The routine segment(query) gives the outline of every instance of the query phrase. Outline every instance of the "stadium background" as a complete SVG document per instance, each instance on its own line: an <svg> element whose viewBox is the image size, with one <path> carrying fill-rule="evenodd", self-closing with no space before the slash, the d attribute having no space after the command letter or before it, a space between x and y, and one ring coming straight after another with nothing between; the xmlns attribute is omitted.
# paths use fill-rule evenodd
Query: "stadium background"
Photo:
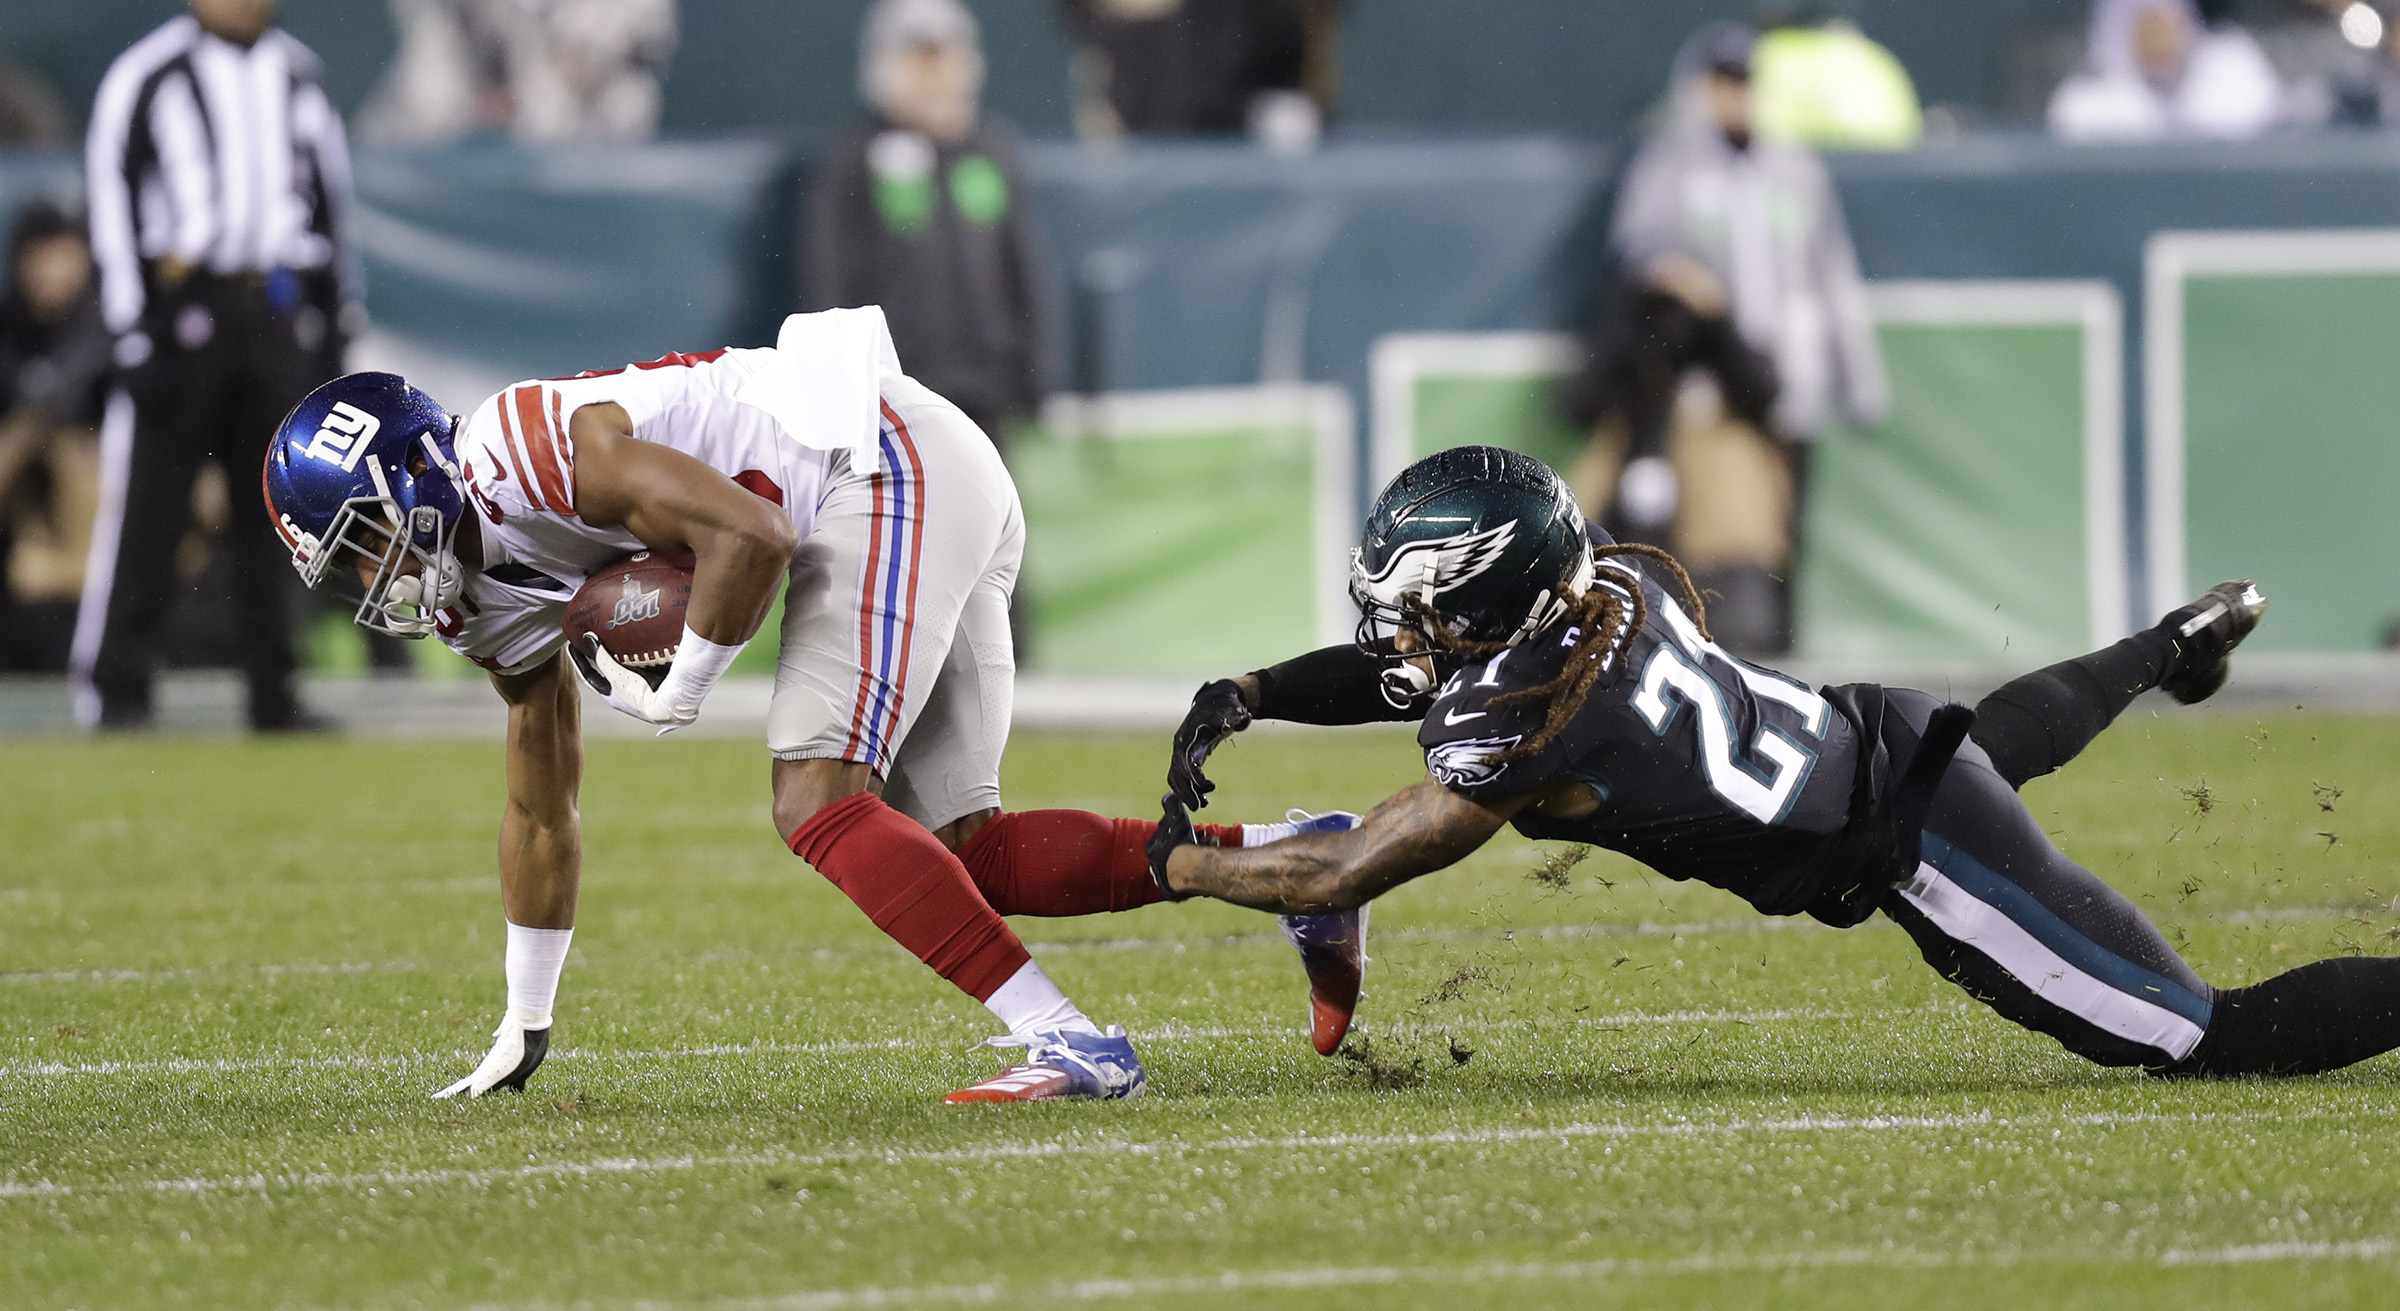
<svg viewBox="0 0 2400 1311"><path fill-rule="evenodd" d="M1752 916L1712 889L1514 835L1380 902L1361 1055L1319 1061L1298 1038L1291 949L1255 914L1199 903L1018 927L1082 1000L1139 1034L1154 1083L1139 1102L960 1117L936 1099L991 1069L981 1009L946 991L769 836L757 744L764 680L729 679L697 731L662 739L588 702L588 911L561 999L562 1043L528 1097L428 1101L482 1052L500 977L491 847L501 769L497 698L431 643L417 680L368 679L339 620L320 631L311 697L347 734L71 737L61 681L0 679L0 1294L9 1306L887 1306L1138 1300L1150 1306L1646 1305L2387 1306L2400 1247L2390 1057L2320 1080L2170 1081L2093 1068L1992 1015L1925 970L1902 932ZM2231 983L2400 942L2400 747L2395 706L2400 392L2400 132L2323 132L2228 146L2062 147L2034 127L2049 75L2080 52L2083 0L1878 0L1840 5L1899 56L1938 115L1921 150L1831 156L1899 390L1889 424L1830 437L1804 578L1801 674L1909 682L1956 696L2149 617L2221 576L2256 574L2276 600L2225 695L2192 712L2147 697L2070 769L2026 789L2043 829L2142 907L2210 978ZM1690 30L1751 5L1615 0L1349 0L1337 130L1299 161L1236 143L1073 144L1065 47L1048 0L975 0L993 70L986 105L1023 126L1058 283L1062 401L1011 451L1035 527L1031 577L1043 625L1005 767L1011 807L1153 808L1164 734L1196 682L1346 629L1336 572L1360 504L1381 474L1430 444L1499 438L1562 460L1575 437L1549 418L1543 385L1588 288L1600 193ZM686 0L657 144L361 150L358 164L374 330L360 359L403 368L455 405L509 379L770 336L793 294L796 203L814 158L856 115L856 0ZM1369 805L1419 774L1405 728L1248 735L1217 757L1214 818ZM171 0L0 0L0 43L82 109L109 57L178 6ZM326 57L336 100L355 109L392 53L382 0L285 0L285 23ZM236 681L204 672L166 680L163 728L230 730L241 722ZM0 155L0 207L78 183L79 157Z"/></svg>
<svg viewBox="0 0 2400 1311"><path fill-rule="evenodd" d="M2074 42L2084 6L2073 3L1849 6L1906 63L1935 119L1926 149L1830 157L1866 274L1915 308L1885 328L1900 408L1883 433L1833 436L1802 579L1800 654L1887 670L2069 653L2225 573L2257 573L2279 599L2269 650L2355 654L2379 649L2400 614L2400 584L2371 564L2400 542L2380 505L2394 469L2380 423L2400 385L2373 348L2400 295L2389 252L2372 238L2324 256L2307 276L2261 276L2287 242L2255 237L2250 263L2177 275L2146 265L2169 232L2373 228L2400 213L2400 146L2379 133L2328 133L2233 146L2067 147L2011 125L2045 32ZM1440 336L1386 354L1399 373L1370 378L1377 342L1391 335L1557 331L1588 299L1605 183L1683 34L1738 5L1518 3L1494 12L1421 0L1354 5L1342 38L1342 103L1334 139L1300 160L1233 143L1140 143L1095 151L1067 142L1067 44L1046 6L985 4L989 107L1037 137L1029 162L1053 256L1063 392L1144 394L1139 436L1121 406L1096 447L1091 408L1054 410L1083 441L1024 443L1042 670L1180 674L1260 660L1343 629L1337 559L1366 496L1414 449L1484 438L1560 455L1572 444L1539 400L1550 348L1536 338L1451 378ZM532 150L501 143L360 152L361 236L376 329L357 362L400 367L455 405L511 379L716 344L765 342L797 294L796 206L813 155L857 114L852 37L863 3L688 6L658 144ZM111 53L174 5L123 0L70 8L15 0L0 7L0 40L82 104ZM393 32L380 5L290 4L285 23L324 54L336 98L355 106L388 58ZM0 163L0 204L73 183L71 157ZM1170 634L1179 608L1241 597L1257 621L1238 633ZM2179 296L2189 319L2169 335L2144 312L2158 295ZM2168 336L2190 395L2158 402ZM330 634L319 663L353 659Z"/></svg>

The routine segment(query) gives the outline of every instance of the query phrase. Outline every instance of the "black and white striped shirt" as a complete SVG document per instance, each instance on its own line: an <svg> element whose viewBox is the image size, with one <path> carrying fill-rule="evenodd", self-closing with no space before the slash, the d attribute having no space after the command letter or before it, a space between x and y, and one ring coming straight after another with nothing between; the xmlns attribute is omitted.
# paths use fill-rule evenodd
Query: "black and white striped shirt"
<svg viewBox="0 0 2400 1311"><path fill-rule="evenodd" d="M247 47L211 35L188 13L169 20L117 57L99 86L87 143L88 206L104 314L111 331L122 334L138 326L151 288L145 273L164 257L219 274L332 269L346 306L360 297L354 261L343 246L351 183L343 125L322 88L318 60L304 45L277 29Z"/></svg>

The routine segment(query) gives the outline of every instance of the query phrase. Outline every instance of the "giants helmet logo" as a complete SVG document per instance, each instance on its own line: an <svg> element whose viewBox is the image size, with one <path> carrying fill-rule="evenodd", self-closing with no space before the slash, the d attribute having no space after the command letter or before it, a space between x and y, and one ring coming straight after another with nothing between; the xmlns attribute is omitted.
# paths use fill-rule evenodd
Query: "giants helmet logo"
<svg viewBox="0 0 2400 1311"><path fill-rule="evenodd" d="M345 472L352 472L380 429L380 419L344 401L334 403L308 446L303 449L302 455L338 466Z"/></svg>
<svg viewBox="0 0 2400 1311"><path fill-rule="evenodd" d="M662 594L659 588L644 589L636 579L629 577L624 579L622 595L615 604L607 628L614 629L633 622L656 618L661 614Z"/></svg>

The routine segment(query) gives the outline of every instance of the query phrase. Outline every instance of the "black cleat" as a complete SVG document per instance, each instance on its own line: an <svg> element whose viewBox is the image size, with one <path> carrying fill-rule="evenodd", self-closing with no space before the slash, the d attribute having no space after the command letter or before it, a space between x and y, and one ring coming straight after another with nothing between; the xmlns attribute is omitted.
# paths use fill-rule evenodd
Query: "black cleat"
<svg viewBox="0 0 2400 1311"><path fill-rule="evenodd" d="M549 1028L524 1031L524 1054L517 1067L494 1085L494 1089L503 1089L522 1093L530 1076L538 1069L545 1059L551 1032Z"/></svg>
<svg viewBox="0 0 2400 1311"><path fill-rule="evenodd" d="M523 1092L527 1081L544 1061L552 1034L549 1027L533 1030L522 1029L505 1019L495 1034L495 1045L475 1070L466 1077L433 1094L437 1100L463 1096L472 1099L497 1090Z"/></svg>
<svg viewBox="0 0 2400 1311"><path fill-rule="evenodd" d="M2255 629L2267 606L2267 599L2249 579L2221 582L2188 605L2169 614L2161 623L2175 647L2174 669L2158 685L2180 704L2196 704L2215 694L2227 682L2230 653Z"/></svg>

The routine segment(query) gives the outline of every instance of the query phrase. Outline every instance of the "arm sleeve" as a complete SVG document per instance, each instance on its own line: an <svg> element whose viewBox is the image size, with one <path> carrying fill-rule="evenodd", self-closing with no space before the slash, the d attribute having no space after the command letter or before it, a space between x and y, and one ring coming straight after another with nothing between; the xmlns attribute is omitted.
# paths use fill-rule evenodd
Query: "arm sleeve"
<svg viewBox="0 0 2400 1311"><path fill-rule="evenodd" d="M1413 722L1423 717L1424 701L1397 708L1383 696L1381 674L1393 657L1364 652L1354 645L1345 644L1319 649L1252 673L1259 686L1259 704L1254 713L1257 718L1320 725L1344 725L1384 722Z"/></svg>

